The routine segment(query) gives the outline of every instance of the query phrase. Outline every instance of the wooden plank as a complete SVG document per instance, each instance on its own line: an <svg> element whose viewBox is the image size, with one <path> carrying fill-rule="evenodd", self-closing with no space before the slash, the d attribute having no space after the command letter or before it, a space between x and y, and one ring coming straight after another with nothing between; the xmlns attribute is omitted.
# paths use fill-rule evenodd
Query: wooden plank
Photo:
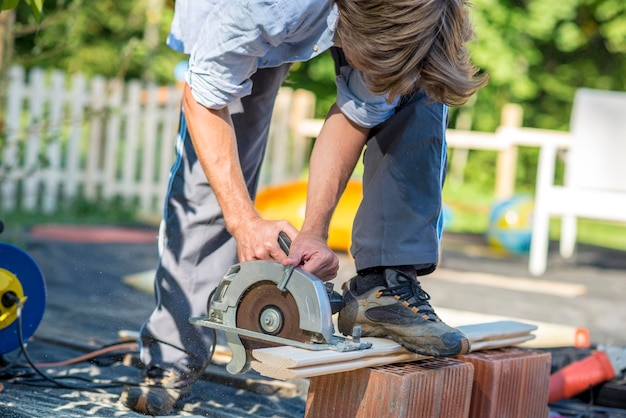
<svg viewBox="0 0 626 418"><path fill-rule="evenodd" d="M121 173L121 177L116 183L116 194L120 194L124 196L134 196L137 190L137 169L140 129L140 125L141 107L140 103L141 97L141 85L139 81L134 80L127 83L125 114L125 125L122 154L123 158Z"/></svg>
<svg viewBox="0 0 626 418"><path fill-rule="evenodd" d="M91 81L89 100L89 133L85 161L85 175L83 181L83 189L86 199L95 200L98 195L98 187L101 183L101 161L105 153L104 147L103 128L105 121L106 89L106 80L102 77L93 77Z"/></svg>
<svg viewBox="0 0 626 418"><path fill-rule="evenodd" d="M331 350L313 351L291 347L274 347L253 350L252 355L254 359L251 363L251 367L262 375L279 379L290 379L317 376L325 374L344 372L366 367L372 367L387 364L419 360L428 357L410 352L400 345L391 340L382 338L362 338L374 344L369 349L349 352L339 352ZM471 341L472 351L504 347L521 343L533 338L531 332L537 328L533 325L512 321L500 321L492 323L470 325L458 327Z"/></svg>
<svg viewBox="0 0 626 418"><path fill-rule="evenodd" d="M521 292L537 293L568 298L575 298L587 294L588 290L588 286L583 284L573 283L565 283L561 281L549 280L543 280L535 278L505 276L498 274L493 274L481 272L470 272L444 268L438 268L429 278L456 283L462 283L466 285L475 285Z"/></svg>
<svg viewBox="0 0 626 418"><path fill-rule="evenodd" d="M27 211L34 211L37 207L39 191L39 186L41 179L40 164L40 156L45 147L44 139L42 135L44 131L43 126L44 104L45 97L44 76L43 70L35 68L30 71L30 83L32 86L31 93L28 100L27 129L29 133L26 145L25 157L24 162L26 171L28 174L23 181L23 208Z"/></svg>
<svg viewBox="0 0 626 418"><path fill-rule="evenodd" d="M140 149L141 155L141 170L139 173L138 187L140 210L145 213L149 213L152 206L153 186L155 177L154 174L157 148L155 145L157 141L158 110L157 105L157 86L151 82L147 87L148 99L142 110L141 117L142 124Z"/></svg>
<svg viewBox="0 0 626 418"><path fill-rule="evenodd" d="M505 199L510 197L514 194L515 188L516 172L518 157L518 148L511 143L509 146L501 150L498 154L496 162L495 191L495 197L498 199ZM508 103L502 109L501 122L501 126L514 127L521 127L523 118L523 108L518 104Z"/></svg>
<svg viewBox="0 0 626 418"><path fill-rule="evenodd" d="M251 367L262 375L268 377L284 380L303 378L346 372L368 367L374 367L405 362L409 362L426 359L430 357L410 352L400 346L396 352L388 355L375 355L358 357L358 354L371 350L356 351L357 356L353 356L352 360L343 360L330 363L320 362L319 358L308 366L302 367L288 368L258 361L251 361ZM478 342L474 351L495 349L500 348L507 347L524 342L532 338L531 335L512 338L489 340ZM325 352L310 352L313 353L327 353ZM347 353L337 353L340 354L349 354Z"/></svg>
<svg viewBox="0 0 626 418"><path fill-rule="evenodd" d="M17 207L17 199L18 189L17 184L19 176L23 168L18 166L19 162L18 154L20 123L22 116L23 98L29 94L25 82L25 70L21 67L13 66L8 70L9 84L7 92L7 103L5 123L6 137L2 152L0 155L0 172L4 175L3 180L0 184L0 208L7 212L13 212Z"/></svg>
<svg viewBox="0 0 626 418"><path fill-rule="evenodd" d="M289 124L289 132L291 133L292 151L291 162L292 166L290 172L291 176L300 176L308 164L310 154L310 150L312 141L309 137L303 135L298 132L298 126L302 120L313 117L315 113L315 104L316 98L314 93L310 91L302 89L297 89L293 94Z"/></svg>
<svg viewBox="0 0 626 418"><path fill-rule="evenodd" d="M446 140L449 147L454 148L463 148L475 150L489 150L500 151L505 149L510 146L510 142L503 138L491 132L468 131L452 129L447 129L446 134Z"/></svg>
<svg viewBox="0 0 626 418"><path fill-rule="evenodd" d="M402 361L413 360L427 357L415 354L404 349L397 343L390 339L376 338L364 338L361 340L372 342L374 347L363 351L340 352L329 350L323 352L323 361L317 356L312 356L310 351L292 347L280 347L280 351L269 348L254 350L254 356L258 361L260 367L273 366L277 368L292 369L310 367L318 365L322 362L328 365L335 363L367 359L370 357L383 358L390 364ZM520 344L535 337L530 334L513 337L473 342L471 351L500 348ZM414 357L405 357L406 354L414 354ZM266 370L276 370L271 367ZM356 361L353 365L359 365Z"/></svg>
<svg viewBox="0 0 626 418"><path fill-rule="evenodd" d="M161 215L161 205L164 201L169 182L170 173L170 169L175 161L175 157L174 152L177 141L177 129L180 122L180 113L181 91L171 86L166 106L162 110L162 115L163 125L161 133L161 140L158 145L160 154L159 173L156 196L159 203L156 210L153 213Z"/></svg>
<svg viewBox="0 0 626 418"><path fill-rule="evenodd" d="M351 371L363 368L381 366L395 363L416 361L428 358L429 357L404 351L406 352L384 356L379 356L359 358L349 361L345 361L326 364L318 364L306 367L292 368L285 368L255 361L251 361L251 368L255 370L264 376L282 380L289 380L299 378L304 378Z"/></svg>
<svg viewBox="0 0 626 418"><path fill-rule="evenodd" d="M107 85L108 98L107 103L108 115L106 123L106 129L104 163L104 172L102 194L106 200L113 198L116 192L116 185L118 180L121 140L123 137L121 126L123 93L124 93L124 85L121 79L112 79Z"/></svg>
<svg viewBox="0 0 626 418"><path fill-rule="evenodd" d="M275 100L269 132L269 140L263 166L268 169L261 172L269 174L269 178L261 178L262 184L269 184L282 183L289 179L288 170L288 165L290 161L288 129L290 120L289 118L293 92L293 89L285 87L280 89Z"/></svg>
<svg viewBox="0 0 626 418"><path fill-rule="evenodd" d="M507 347L524 343L524 342L529 341L535 338L534 335L528 334L529 335L524 335L508 338L489 340L480 341L472 343L472 348L471 346L470 352L480 351L482 350L500 348Z"/></svg>
<svg viewBox="0 0 626 418"><path fill-rule="evenodd" d="M569 346L584 347L590 347L590 342L589 331L585 328L532 320L532 324L538 328L533 332L534 338L521 345L528 348L561 347ZM524 319L508 316L488 314L439 307L436 312L448 325L456 327L474 323L479 323L494 322L506 320L517 321L524 321Z"/></svg>
<svg viewBox="0 0 626 418"><path fill-rule="evenodd" d="M59 188L62 178L60 175L61 171L62 151L62 128L66 98L65 89L65 74L58 70L54 70L51 75L51 92L48 97L49 107L49 114L48 133L50 137L50 143L48 143L46 152L48 161L43 180L44 186L42 201L42 209L44 213L53 213L57 208L58 202Z"/></svg>
<svg viewBox="0 0 626 418"><path fill-rule="evenodd" d="M496 322L484 323L472 325L466 325L457 327L457 329L464 333L470 340L472 344L482 341L491 341L520 336L528 334L538 328L534 325L513 321L498 321Z"/></svg>
<svg viewBox="0 0 626 418"><path fill-rule="evenodd" d="M366 350L347 352L339 352L331 350L316 352L289 346L264 348L253 350L253 357L261 362L290 367L301 367L316 364L343 361L372 356L393 354L406 351L401 345L390 339L365 337L361 340L373 343L373 347ZM483 341L491 341L514 337L524 336L535 330L537 326L514 321L498 321L482 324L461 326L457 328L470 339L472 346Z"/></svg>
<svg viewBox="0 0 626 418"><path fill-rule="evenodd" d="M399 352L404 351L400 345L391 339L375 338L366 337L361 340L365 342L370 342L374 345L369 349L361 351L340 352L331 350L319 352L320 356L312 356L311 351L299 348L288 346L257 349L253 350L253 357L261 362L287 368L297 368L315 365L321 362L332 363L359 359L365 357L391 355ZM322 356L323 360L318 359Z"/></svg>
<svg viewBox="0 0 626 418"><path fill-rule="evenodd" d="M86 79L83 74L78 73L73 76L71 81L72 89L70 94L71 98L69 105L71 108L71 127L66 152L66 163L64 177L64 186L63 190L65 198L73 198L77 196L79 191L79 187L82 181L84 172L81 168L81 145L83 141L83 129L85 117L85 109L87 105L87 84Z"/></svg>

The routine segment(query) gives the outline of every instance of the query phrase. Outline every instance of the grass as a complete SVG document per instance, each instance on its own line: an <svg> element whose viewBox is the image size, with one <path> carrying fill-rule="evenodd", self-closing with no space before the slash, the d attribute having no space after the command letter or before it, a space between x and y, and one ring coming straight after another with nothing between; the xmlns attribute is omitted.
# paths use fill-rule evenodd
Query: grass
<svg viewBox="0 0 626 418"><path fill-rule="evenodd" d="M89 202L81 198L71 202L62 209L52 214L45 214L40 212L30 213L19 211L4 215L0 219L4 222L6 230L21 231L33 225L51 223L59 224L106 225L145 225L145 219L138 216L135 205L120 198L115 198L109 201ZM451 217L446 226L446 230L453 233L466 233L483 235L487 231L490 211L495 201L493 193L482 188L476 187L470 183L460 186L449 182L444 189L444 203L450 211ZM580 219L578 225L578 242L603 247L626 251L626 224ZM551 239L558 239L560 224L559 219L551 219ZM11 240L8 233L2 238Z"/></svg>
<svg viewBox="0 0 626 418"><path fill-rule="evenodd" d="M20 210L14 211L0 217L7 229L24 229L39 224L47 224L51 223L58 224L99 225L97 224L110 225L136 225L142 223L138 216L135 203L126 201L121 198L117 197L107 201L91 202L83 198L76 199L70 202L66 202L63 206L52 213L44 213L41 211L34 211L32 212Z"/></svg>
<svg viewBox="0 0 626 418"><path fill-rule="evenodd" d="M471 184L462 186L447 185L444 189L444 204L450 209L451 219L446 229L451 232L462 233L485 234L489 225L489 216L495 201L493 193L473 187ZM602 247L626 251L626 223L611 222L588 219L579 219L578 226L577 242ZM556 241L560 234L560 218L553 218L550 222L550 238Z"/></svg>

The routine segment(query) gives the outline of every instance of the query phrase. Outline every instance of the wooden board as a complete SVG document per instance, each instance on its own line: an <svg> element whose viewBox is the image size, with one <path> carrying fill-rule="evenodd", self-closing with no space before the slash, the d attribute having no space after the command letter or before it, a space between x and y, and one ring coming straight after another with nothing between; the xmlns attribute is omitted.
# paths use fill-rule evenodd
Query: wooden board
<svg viewBox="0 0 626 418"><path fill-rule="evenodd" d="M589 330L583 327L575 326L532 320L532 324L536 325L538 329L533 332L535 338L520 345L527 348L566 347L576 346L574 347L587 348L591 346ZM471 324L475 324L505 321L525 322L525 319L510 316L489 314L447 308L437 307L437 314L449 325L455 327Z"/></svg>
<svg viewBox="0 0 626 418"><path fill-rule="evenodd" d="M265 376L283 380L315 376L395 363L419 360L428 357L410 352L397 343L389 339L381 338L366 338L362 339L373 343L370 349L348 352L339 352L331 350L319 351L313 351L292 347L279 347L265 348L253 350L252 355L254 359L250 364L253 369ZM531 332L535 330L537 326L513 321L500 321L489 323L463 326L458 328L470 339L472 351L496 348L519 344L534 338Z"/></svg>
<svg viewBox="0 0 626 418"><path fill-rule="evenodd" d="M409 362L429 358L415 353L405 352L404 353L394 354L386 356L380 356L366 357L349 361L324 364L318 364L306 367L292 368L286 368L263 363L255 361L251 361L251 367L264 376L282 380L287 380L324 375L355 370L362 368L372 367L403 362Z"/></svg>
<svg viewBox="0 0 626 418"><path fill-rule="evenodd" d="M483 341L491 341L527 335L536 330L538 326L530 324L514 321L497 321L495 322L483 323L479 324L459 326L456 328L465 334L469 339L472 344Z"/></svg>

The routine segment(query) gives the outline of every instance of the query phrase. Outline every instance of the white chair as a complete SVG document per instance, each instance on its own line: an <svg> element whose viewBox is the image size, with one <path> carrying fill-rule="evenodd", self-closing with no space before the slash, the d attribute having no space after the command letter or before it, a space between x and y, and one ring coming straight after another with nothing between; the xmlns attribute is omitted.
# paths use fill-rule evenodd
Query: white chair
<svg viewBox="0 0 626 418"><path fill-rule="evenodd" d="M534 275L540 275L545 272L549 245L549 220L551 216L561 216L560 254L565 258L571 257L574 251L577 229L577 218L587 218L611 221L626 221L626 92L605 91L582 88L576 92L570 122L571 143L566 155L564 185L560 186L554 184L555 163L558 145L549 143L542 144L539 159L533 220L533 227L529 260L529 272Z"/></svg>

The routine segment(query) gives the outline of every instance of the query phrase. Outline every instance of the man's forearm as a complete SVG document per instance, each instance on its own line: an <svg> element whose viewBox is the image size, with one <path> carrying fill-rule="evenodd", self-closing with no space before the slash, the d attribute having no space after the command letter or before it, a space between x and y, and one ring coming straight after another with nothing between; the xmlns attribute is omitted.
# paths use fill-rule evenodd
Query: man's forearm
<svg viewBox="0 0 626 418"><path fill-rule="evenodd" d="M234 130L228 109L207 109L196 102L191 93L189 86L185 85L183 104L189 132L200 163L207 178L217 198L225 218L226 225L231 234L235 235L237 228L248 220L258 218L258 215L250 198L240 165Z"/></svg>
<svg viewBox="0 0 626 418"><path fill-rule="evenodd" d="M310 169L305 220L301 231L311 233L327 239L328 228L332 215L359 158L368 135L369 129L360 127L349 121L337 108L333 106L315 143L310 162Z"/></svg>

